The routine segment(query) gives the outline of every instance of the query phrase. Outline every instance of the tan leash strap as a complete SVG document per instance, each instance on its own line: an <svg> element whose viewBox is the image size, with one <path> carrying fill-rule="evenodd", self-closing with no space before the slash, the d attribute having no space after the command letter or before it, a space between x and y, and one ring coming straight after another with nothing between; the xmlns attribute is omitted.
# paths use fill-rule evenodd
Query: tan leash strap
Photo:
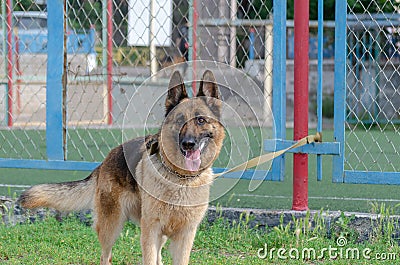
<svg viewBox="0 0 400 265"><path fill-rule="evenodd" d="M320 133L318 132L314 135L309 135L297 141L296 143L285 149L265 154L254 158L230 169L228 170L214 175L215 177L216 178L221 176L225 174L237 171L245 170L270 161L279 156L292 149L294 149L305 145L308 144L316 142L321 142L322 138Z"/></svg>

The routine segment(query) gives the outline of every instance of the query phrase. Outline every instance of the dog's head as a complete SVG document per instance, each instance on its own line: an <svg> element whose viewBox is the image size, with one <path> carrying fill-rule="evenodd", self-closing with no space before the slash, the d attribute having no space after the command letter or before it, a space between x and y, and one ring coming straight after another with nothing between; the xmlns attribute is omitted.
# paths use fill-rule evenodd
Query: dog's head
<svg viewBox="0 0 400 265"><path fill-rule="evenodd" d="M162 125L159 144L161 156L165 162L166 166L179 174L187 176L194 176L199 174L204 170L210 167L218 156L220 152L225 134L224 129L220 121L222 104L215 78L212 72L207 70L203 75L196 97L189 98L182 78L178 71L174 72L169 83L168 92L165 104L166 110L165 120Z"/></svg>

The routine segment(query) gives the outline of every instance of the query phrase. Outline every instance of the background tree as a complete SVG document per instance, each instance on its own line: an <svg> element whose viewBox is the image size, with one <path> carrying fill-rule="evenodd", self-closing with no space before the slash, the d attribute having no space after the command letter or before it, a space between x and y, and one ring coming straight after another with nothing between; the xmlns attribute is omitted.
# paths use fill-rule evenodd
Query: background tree
<svg viewBox="0 0 400 265"><path fill-rule="evenodd" d="M43 5L40 5L40 6L36 4L31 0L15 0L14 3L14 11L39 11L44 9Z"/></svg>
<svg viewBox="0 0 400 265"><path fill-rule="evenodd" d="M102 7L101 0L69 0L67 9L68 15L69 26L75 29L89 29L92 25L95 26L96 30L101 30L102 25L101 21L102 13Z"/></svg>
<svg viewBox="0 0 400 265"><path fill-rule="evenodd" d="M394 0L347 0L349 11L356 13L363 13L367 12L372 13L376 13L380 12L391 13L400 8L400 3ZM272 11L273 4L271 0L240 0L238 5L245 13L243 18L254 19L267 19ZM335 0L324 0L324 20L334 20L335 16ZM317 20L318 16L318 0L309 0L310 8L310 20ZM294 13L294 0L287 0L287 15L288 19L293 19Z"/></svg>

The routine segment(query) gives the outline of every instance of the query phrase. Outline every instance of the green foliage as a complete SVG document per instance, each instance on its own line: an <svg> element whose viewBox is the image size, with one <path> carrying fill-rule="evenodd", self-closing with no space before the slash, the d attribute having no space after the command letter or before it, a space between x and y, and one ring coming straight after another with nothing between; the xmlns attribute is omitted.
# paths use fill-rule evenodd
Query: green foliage
<svg viewBox="0 0 400 265"><path fill-rule="evenodd" d="M386 12L391 13L395 11L400 5L400 3L394 1L380 0L371 1L369 0L348 0L348 5L350 10L355 13L363 13L370 12L368 13ZM272 1L256 0L252 2L253 6L250 9L247 16L251 19L264 19L268 18L270 12L272 12ZM335 0L324 0L324 20L335 20ZM310 0L309 3L310 20L317 20L318 16L318 0ZM287 15L288 19L294 19L294 0L287 0Z"/></svg>
<svg viewBox="0 0 400 265"><path fill-rule="evenodd" d="M398 1L378 0L370 1L372 0L348 0L348 6L351 11L355 13L368 13L381 13L392 13L397 9L395 8L399 8L400 4Z"/></svg>
<svg viewBox="0 0 400 265"><path fill-rule="evenodd" d="M102 9L101 0L86 1L84 0L70 0L68 7L68 14L69 22L70 26L74 29L88 29L92 26L95 26L97 30L101 30L101 23Z"/></svg>
<svg viewBox="0 0 400 265"><path fill-rule="evenodd" d="M254 19L268 19L270 14L272 11L273 1L271 0L253 0L255 1L251 1L251 5L248 11L247 17L246 15L245 18Z"/></svg>
<svg viewBox="0 0 400 265"><path fill-rule="evenodd" d="M41 10L39 6L35 4L32 0L15 0L14 3L14 11L39 11Z"/></svg>
<svg viewBox="0 0 400 265"><path fill-rule="evenodd" d="M322 111L323 117L329 118L333 118L334 116L334 100L333 95L329 96L325 96L323 99L322 107Z"/></svg>
<svg viewBox="0 0 400 265"><path fill-rule="evenodd" d="M69 0L67 9L69 22L69 26L74 29L89 29L93 25L98 29L101 29L101 25L102 7L101 0ZM38 5L32 0L16 0L14 4L14 11L40 11L46 9L46 5ZM117 5L121 0L114 0Z"/></svg>
<svg viewBox="0 0 400 265"><path fill-rule="evenodd" d="M371 202L371 214L376 215L376 220L373 220L371 224L373 228L373 231L371 237L374 242L385 241L388 245L392 246L396 243L393 238L395 234L396 230L399 226L398 222L393 219L392 217L395 213L396 208L400 208L400 204L395 205L394 207L387 205L383 203L380 204L376 202Z"/></svg>
<svg viewBox="0 0 400 265"><path fill-rule="evenodd" d="M340 215L340 216L336 221L334 225L335 233L335 238L343 237L350 241L356 241L357 236L357 232L354 229L350 228L349 224L355 219L354 215L349 216L351 217L346 216L342 211Z"/></svg>
<svg viewBox="0 0 400 265"><path fill-rule="evenodd" d="M250 9L248 13L248 18L253 19L267 19L272 11L273 4L271 0L264 1L260 0L251 1L253 6ZM324 0L324 16L325 20L334 20L334 12L333 12L335 5L335 0ZM318 0L310 0L309 11L310 9L310 20L317 20L318 14ZM294 15L294 0L287 0L287 15L288 19L293 19Z"/></svg>

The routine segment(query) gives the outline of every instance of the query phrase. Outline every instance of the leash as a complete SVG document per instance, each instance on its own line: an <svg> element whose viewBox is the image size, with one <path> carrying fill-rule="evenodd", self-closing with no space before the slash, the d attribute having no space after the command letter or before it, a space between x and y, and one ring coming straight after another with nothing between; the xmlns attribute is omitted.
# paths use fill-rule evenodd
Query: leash
<svg viewBox="0 0 400 265"><path fill-rule="evenodd" d="M273 152L264 154L260 156L254 158L225 171L217 174L214 174L215 178L217 178L228 173L234 172L237 171L245 170L267 162L272 160L277 157L292 149L294 149L305 145L308 144L316 142L322 142L322 137L321 133L318 132L314 135L309 135L303 138L302 138L288 148Z"/></svg>

